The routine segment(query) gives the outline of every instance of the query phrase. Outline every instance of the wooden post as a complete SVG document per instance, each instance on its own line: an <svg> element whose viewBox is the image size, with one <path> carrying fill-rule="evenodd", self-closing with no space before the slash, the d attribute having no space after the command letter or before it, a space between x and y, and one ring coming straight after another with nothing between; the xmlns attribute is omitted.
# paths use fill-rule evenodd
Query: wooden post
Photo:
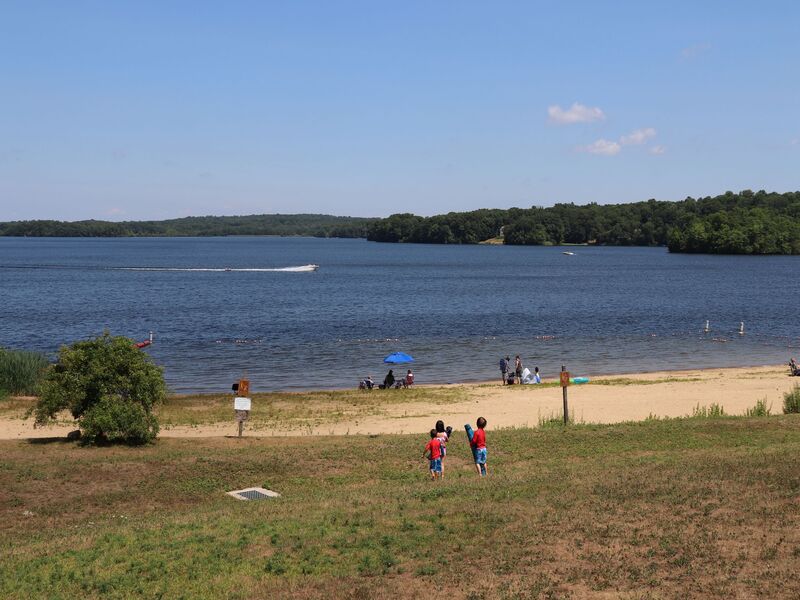
<svg viewBox="0 0 800 600"><path fill-rule="evenodd" d="M239 420L238 425L238 437L241 438L243 434L243 421L241 420Z"/></svg>
<svg viewBox="0 0 800 600"><path fill-rule="evenodd" d="M564 380L564 376L562 375L562 382L563 404L563 411L564 425L567 425L569 421L568 408L568 385L565 384ZM566 372L565 366L562 364L561 371L562 373ZM568 382L568 374L567 376L567 384Z"/></svg>

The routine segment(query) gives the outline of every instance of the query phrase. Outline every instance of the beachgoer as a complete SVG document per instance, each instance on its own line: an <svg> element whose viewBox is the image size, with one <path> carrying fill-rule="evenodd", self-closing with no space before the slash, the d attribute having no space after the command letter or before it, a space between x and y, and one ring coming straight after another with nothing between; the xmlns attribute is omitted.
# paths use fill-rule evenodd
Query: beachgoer
<svg viewBox="0 0 800 600"><path fill-rule="evenodd" d="M794 357L792 357L789 363L791 374L794 376L800 375L800 370Z"/></svg>
<svg viewBox="0 0 800 600"><path fill-rule="evenodd" d="M423 453L423 457L428 458L429 462L429 467L432 480L434 480L438 477L442 477L442 468L441 451L442 447L441 442L437 436L436 429L430 429L430 440L425 447Z"/></svg>
<svg viewBox="0 0 800 600"><path fill-rule="evenodd" d="M536 384L540 384L541 382L541 377L540 375L538 366L536 366L534 370L534 383Z"/></svg>
<svg viewBox="0 0 800 600"><path fill-rule="evenodd" d="M408 369L407 374L404 379L403 382L403 387L409 387L413 385L414 381L414 374L413 374L411 369Z"/></svg>
<svg viewBox="0 0 800 600"><path fill-rule="evenodd" d="M438 420L435 425L435 429L437 433L437 439L439 439L441 446L441 452L442 466L441 473L443 478L444 472L444 464L447 453L446 448L449 437L452 431L452 427L445 427L443 420Z"/></svg>
<svg viewBox="0 0 800 600"><path fill-rule="evenodd" d="M509 357L501 358L499 365L501 371L502 381L505 386L507 379L507 375L509 367Z"/></svg>
<svg viewBox="0 0 800 600"><path fill-rule="evenodd" d="M387 374L385 378L383 383L384 389L389 389L393 387L395 382L395 380L392 369L390 369Z"/></svg>
<svg viewBox="0 0 800 600"><path fill-rule="evenodd" d="M515 360L515 372L517 383L522 383L522 371L523 369L522 362L519 355L516 355Z"/></svg>
<svg viewBox="0 0 800 600"><path fill-rule="evenodd" d="M476 449L475 456L475 461L476 469L479 475L483 476L487 474L487 466L486 468L487 454L485 428L487 423L484 417L477 418L477 428L474 433L473 438L471 443L472 447Z"/></svg>

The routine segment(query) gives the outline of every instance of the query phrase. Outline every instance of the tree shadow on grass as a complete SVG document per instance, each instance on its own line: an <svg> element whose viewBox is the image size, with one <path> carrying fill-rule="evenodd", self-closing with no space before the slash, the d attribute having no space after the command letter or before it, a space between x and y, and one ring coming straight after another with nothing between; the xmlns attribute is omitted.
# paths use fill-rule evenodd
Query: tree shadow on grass
<svg viewBox="0 0 800 600"><path fill-rule="evenodd" d="M80 440L74 438L70 438L66 436L60 436L56 437L28 438L27 442L32 445L45 445L58 444L71 445L78 444Z"/></svg>

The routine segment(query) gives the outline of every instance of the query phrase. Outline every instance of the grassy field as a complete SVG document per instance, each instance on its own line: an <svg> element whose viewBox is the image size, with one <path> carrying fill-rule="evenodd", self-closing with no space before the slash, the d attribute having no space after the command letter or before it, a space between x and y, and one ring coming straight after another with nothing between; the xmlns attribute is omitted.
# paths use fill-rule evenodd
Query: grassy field
<svg viewBox="0 0 800 600"><path fill-rule="evenodd" d="M489 427L490 477L480 480L474 473L463 431L451 441L444 482L429 482L421 455L425 439L417 436L209 439L162 439L150 447L85 447L59 440L0 442L0 597L177 598L323 597L382 598L417 597L441 593L450 598L667 598L799 598L800 530L800 418L794 415L763 418L678 419L617 425L494 431ZM258 484L282 493L281 499L245 503L223 495L225 491Z"/></svg>

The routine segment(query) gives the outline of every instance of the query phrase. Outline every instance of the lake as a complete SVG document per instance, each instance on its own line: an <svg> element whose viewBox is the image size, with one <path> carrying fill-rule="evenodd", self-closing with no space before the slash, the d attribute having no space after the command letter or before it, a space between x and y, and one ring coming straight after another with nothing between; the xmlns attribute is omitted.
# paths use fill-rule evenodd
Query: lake
<svg viewBox="0 0 800 600"><path fill-rule="evenodd" d="M436 383L499 379L498 360L504 355L520 355L526 367L539 366L545 377L554 377L562 364L578 375L784 363L800 348L797 271L800 258L788 256L760 257L668 254L665 248L452 246L379 244L362 240L255 237L218 238L0 238L0 346L43 351L54 357L59 346L108 331L143 341L152 329L156 342L146 350L163 369L173 392L222 392L245 373L255 391L352 387L368 373L381 381L387 369L381 358L397 350L413 355L417 382ZM279 269L311 263L321 265L317 272L247 271L243 269ZM707 319L712 331L701 332ZM746 335L737 334L743 320Z"/></svg>

